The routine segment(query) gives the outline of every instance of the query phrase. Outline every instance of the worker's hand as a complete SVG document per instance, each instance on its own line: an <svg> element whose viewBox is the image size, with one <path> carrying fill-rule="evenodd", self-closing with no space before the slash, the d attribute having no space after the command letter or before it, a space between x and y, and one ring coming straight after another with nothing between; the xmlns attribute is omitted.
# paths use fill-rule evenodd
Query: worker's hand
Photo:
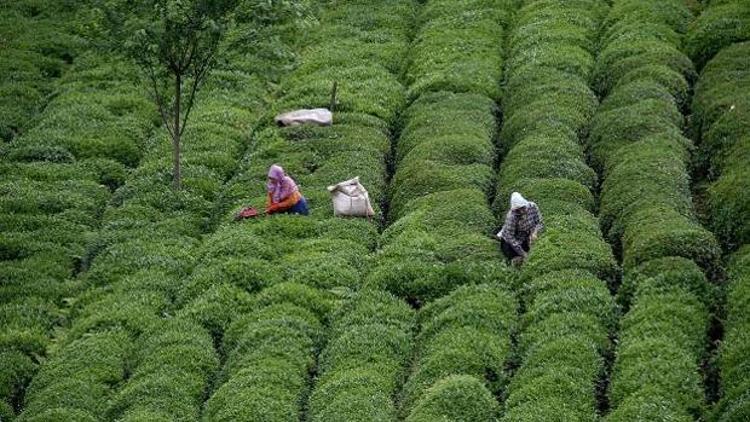
<svg viewBox="0 0 750 422"><path fill-rule="evenodd" d="M274 205L270 205L266 207L266 214L270 214L275 213L278 209L278 207Z"/></svg>
<svg viewBox="0 0 750 422"><path fill-rule="evenodd" d="M533 232L530 236L529 242L531 243L529 244L534 244L537 240L538 239L538 235L537 232Z"/></svg>

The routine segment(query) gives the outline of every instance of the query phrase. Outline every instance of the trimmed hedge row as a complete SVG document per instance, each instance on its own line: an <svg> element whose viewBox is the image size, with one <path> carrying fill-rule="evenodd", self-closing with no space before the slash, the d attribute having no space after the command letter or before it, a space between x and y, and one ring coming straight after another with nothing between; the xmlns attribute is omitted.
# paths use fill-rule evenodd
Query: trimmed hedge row
<svg viewBox="0 0 750 422"><path fill-rule="evenodd" d="M501 49L504 25L513 9L513 2L494 2L478 1L458 2L437 0L427 2L419 14L420 29L416 36L406 77L411 98L416 98L402 116L404 125L395 149L396 170L389 191L390 206L389 215L390 224L381 237L381 247L373 259L373 269L368 273L367 285L388 290L400 297L419 302L427 301L448 294L456 285L485 283L505 279L507 275L495 245L487 236L494 227L494 219L485 202L493 184L494 143L497 110L493 100L498 97L503 55Z"/></svg>
<svg viewBox="0 0 750 422"><path fill-rule="evenodd" d="M604 43L595 77L603 99L599 114L595 116L590 138L593 156L603 175L600 211L602 226L611 242L621 248L624 268L628 269L617 298L627 311L620 323L619 342L608 392L612 411L608 419L618 421L646 418L689 420L702 417L705 400L700 369L706 346L710 307L717 296L702 272L714 270L722 253L713 235L698 223L693 210L689 174L692 143L682 135L688 87L697 78L690 59L680 51L681 39L693 15L685 2L679 0L660 2L658 8L672 13L655 13L654 1L622 0L614 3L608 22L613 25L604 34Z"/></svg>
<svg viewBox="0 0 750 422"><path fill-rule="evenodd" d="M697 18L691 24L687 33L685 44L686 51L696 64L697 68L702 69L718 52L734 43L750 41L750 4L743 1L726 0L718 1L714 0L710 2Z"/></svg>
<svg viewBox="0 0 750 422"><path fill-rule="evenodd" d="M503 279L505 274L494 246L476 234L492 229L491 214L485 204L493 159L494 106L492 100L480 94L496 91L499 66L489 71L488 78L478 85L453 71L455 55L461 55L473 66L480 68L499 64L500 54L490 48L500 40L501 27L488 18L506 13L499 5L476 2L462 3L434 1L427 3L420 14L424 27L413 47L417 51L409 66L407 78L411 85L410 95L418 98L403 116L405 125L395 151L397 168L390 190L390 219L395 221L381 237L384 246L375 257L365 286L388 289L399 296L425 300L447 293L456 285ZM383 293L368 290L351 305L362 310L351 311L345 306L334 320L330 342L321 357L321 376L310 398L311 420L395 420L398 412L391 399L403 381L410 352L411 312L406 305ZM455 418L497 414L497 405L487 388L473 378L467 380L443 377L469 370L454 360L464 357L472 360L473 375L483 376L483 365L490 365L500 377L508 338L474 328L477 343L489 339L494 356L487 357L459 345L444 349L444 359L435 358L432 372L411 375L412 400L418 400L420 391L434 385L434 393L420 402L409 418L444 417L452 412L444 407L449 400L462 398L465 405ZM476 322L477 315L513 314L514 307L498 310L495 303L483 302L472 307L465 302L461 322ZM467 248L476 251L473 262L460 259L467 255ZM463 386L471 386L473 393L461 396ZM444 324L450 324L451 312L446 310ZM492 54L488 57L478 57L483 50ZM472 42L468 52L459 49ZM447 328L436 322L435 330ZM401 411L406 417L408 409L401 407Z"/></svg>
<svg viewBox="0 0 750 422"><path fill-rule="evenodd" d="M198 324L178 318L164 321L160 321L142 335L132 349L133 353L129 363L130 375L126 383L112 398L107 407L107 417L114 420L135 421L160 419L181 420L197 420L208 380L218 368L218 357L215 353L210 335Z"/></svg>
<svg viewBox="0 0 750 422"><path fill-rule="evenodd" d="M526 1L515 19L516 25L511 35L503 105L505 119L501 134L502 148L507 152L500 170L498 192L494 207L503 221L510 193L517 190L538 204L545 220L545 230L535 245L521 271L518 290L527 311L522 318L518 347L519 368L509 383L503 420L594 420L597 416L595 386L604 365L603 353L610 348L609 334L616 323L615 304L606 284L618 280L618 269L610 248L599 231L599 222L593 214L594 202L591 190L596 184L596 174L586 164L580 140L585 134L599 102L589 86L594 66L593 56L600 25L608 9L606 2L592 0L569 2L543 1Z"/></svg>
<svg viewBox="0 0 750 422"><path fill-rule="evenodd" d="M617 277L617 268L608 245L601 239L596 218L592 215L594 200L589 189L595 185L596 175L586 164L578 136L584 135L597 106L596 98L587 85L593 66L591 55L600 21L606 10L606 4L594 1L584 1L563 5L541 1L527 3L516 20L517 25L510 39L535 45L536 53L526 55L526 48L510 58L503 104L505 120L501 134L502 147L508 152L500 169L498 191L494 206L500 216L504 218L510 192L519 191L539 205L545 218L546 232L539 240L524 267L524 275L528 279L553 271L569 268L585 269L611 282ZM550 40L540 33L539 27L570 35ZM591 64L580 69L570 67L569 63L582 63L577 58L583 54Z"/></svg>
<svg viewBox="0 0 750 422"><path fill-rule="evenodd" d="M733 250L744 244L750 243L750 195L748 160L750 154L750 101L745 93L750 87L750 41L729 46L719 52L704 68L696 88L693 106L695 127L700 137L700 153L702 161L707 168L710 182L708 189L708 208L714 233L729 250Z"/></svg>
<svg viewBox="0 0 750 422"><path fill-rule="evenodd" d="M45 109L37 124L19 137L5 149L5 154L10 160L22 162L40 161L69 162L95 158L109 159L128 167L134 167L139 163L147 134L157 121L154 108L146 98L138 93L134 86L135 69L117 57L102 58L92 51L77 57L75 66L60 82L59 93Z"/></svg>
<svg viewBox="0 0 750 422"><path fill-rule="evenodd" d="M236 55L230 64L215 72L199 99L193 121L183 137L183 191L175 195L168 186L171 179L168 142L161 142L154 146L150 156L138 170L133 183L120 192L123 205L118 208L110 226L115 236L105 239L116 245L131 236L127 232L146 235L155 230L191 241L210 228L226 182L235 172L265 105L258 94L265 91L267 81L279 76L270 76L265 66L272 62L280 66L288 60L284 55L269 60L266 49L290 51L289 44L275 42L253 51L230 38L229 54ZM153 331L139 336L143 343L136 353L147 354L152 344L161 343L161 331L176 325L185 339L175 350L186 362L174 362L171 353L158 353L148 365L136 367L142 378L132 377L111 401L108 411L110 415L122 415L123 420L137 420L179 416L184 420L198 420L206 397L219 368L218 351L213 346L222 342L205 320L250 308L250 295L226 284L217 284L192 307L178 310L174 320L160 320ZM197 265L205 247L193 246L185 249L190 258L181 260L177 281L165 305L176 309L184 298L186 286L199 270ZM284 37L284 23L277 23L261 29L264 37L277 36ZM179 255L182 251L168 247L160 261L166 264L165 258ZM227 275L242 269L228 266L225 270ZM242 32L245 22L239 17L237 30ZM172 365L180 366L180 370L162 370ZM192 328L195 334L192 338L185 336ZM159 386L158 394L153 392L153 386Z"/></svg>
<svg viewBox="0 0 750 422"><path fill-rule="evenodd" d="M438 381L426 391L424 397L419 401L414 409L405 420L409 422L428 422L438 420L494 421L499 410L498 402L490 393L482 381L474 377L466 375L450 375Z"/></svg>
<svg viewBox="0 0 750 422"><path fill-rule="evenodd" d="M164 403L171 403L168 413L182 414L187 420L197 419L208 379L218 366L210 335L189 318L161 319L170 310L181 289L180 281L187 277L195 265L200 236L205 231L223 183L232 175L249 139L251 129L259 114L248 109L261 109L257 94L264 89L264 80L252 74L262 58L249 54L245 59L217 71L202 92L184 137L183 160L183 190L176 192L171 189L171 165L166 132L158 131L143 146L143 160L114 195L103 215L103 227L88 243L83 259L83 274L72 282L77 297L70 312L71 325L59 340L63 350L76 341L109 330L117 330L125 334L117 341L128 351L117 358L135 377L104 383L94 378L71 387L64 394L52 395L42 386L37 395L50 397L45 406L27 408L21 419L44 418L43 413L56 406L65 407L67 411L96 418L100 411L66 400L93 388L101 392L100 407L109 415L127 420L164 417ZM53 352L45 367L76 364L76 356ZM90 74L103 78L96 83L103 92L117 92L100 69L92 69ZM139 361L137 356L155 348L167 350ZM191 358L179 362L179 356ZM126 102L118 107L131 107Z"/></svg>
<svg viewBox="0 0 750 422"><path fill-rule="evenodd" d="M564 420L591 420L596 418L595 384L601 375L604 363L603 353L610 348L609 332L614 329L616 318L614 302L605 284L598 278L584 270L570 269L550 272L532 280L523 293L523 299L527 305L527 313L523 316L518 353L522 363L509 385L504 420L546 420L558 417Z"/></svg>
<svg viewBox="0 0 750 422"><path fill-rule="evenodd" d="M3 61L0 65L0 72L3 76L0 86L0 142L9 142L26 129L33 125L35 116L41 111L53 92L55 80L64 74L75 57L83 48L83 41L74 35L71 23L76 13L71 3L59 2L46 5L39 10L28 2L12 2L4 5L0 13L0 37L3 41Z"/></svg>
<svg viewBox="0 0 750 422"><path fill-rule="evenodd" d="M322 1L318 25L308 47L302 50L299 66L280 83L279 98L271 112L329 106L332 83L339 84L333 125L328 127L305 126L278 128L272 124L269 113L254 138L253 149L219 200L220 226L201 249L202 263L188 280L180 313L196 317L218 337L223 336L223 351L227 358L202 416L207 420L297 420L310 393L311 375L316 368L316 357L329 336L324 326L337 303L331 291L342 295L361 286L367 256L377 244L377 226L372 220L333 218L327 186L358 176L369 191L374 209L379 209L386 187L386 159L390 150L390 132L405 101L405 92L395 73L401 68L408 42L409 24L414 6L411 2L388 1L376 3L355 1L342 4ZM310 207L311 216L278 215L237 223L230 222L232 215L244 205L264 206L266 195L265 184L268 167L277 162L296 180ZM336 382L348 387L341 392L332 387L316 387L309 411L312 419L335 420L371 419L347 416L366 412L372 399L370 390L355 387L367 375L355 371L339 374ZM319 371L331 375L338 355L328 348L331 357L322 358ZM324 394L337 405L320 409L315 397ZM383 339L368 332L362 339L379 344ZM358 352L349 350L352 354L370 352L370 343ZM253 294L250 307L244 304L247 294ZM390 404L391 396L378 395ZM409 341L406 333L400 343ZM409 353L398 353L403 360ZM262 299L270 294L274 301Z"/></svg>
<svg viewBox="0 0 750 422"><path fill-rule="evenodd" d="M326 219L320 220L295 216L280 216L258 221L222 226L204 242L197 254L199 263L180 289L176 299L179 314L197 319L218 339L234 318L251 310L246 306L251 300L252 295L286 282L301 284L320 291L341 288L356 288L364 268L363 256L367 255L374 246L375 226L363 220Z"/></svg>
<svg viewBox="0 0 750 422"><path fill-rule="evenodd" d="M652 260L633 270L626 277L626 283L633 286L629 312L622 319L617 353L611 377L609 396L613 411L607 418L614 421L626 421L636 417L646 417L671 418L675 420L693 420L702 416L705 401L702 376L699 369L705 350L709 317L708 308L715 295L711 287L696 264L688 259L675 257Z"/></svg>
<svg viewBox="0 0 750 422"><path fill-rule="evenodd" d="M257 302L251 311L238 316L229 326L223 338L222 348L226 356L226 361L216 380L215 389L206 404L203 416L205 420L214 421L258 420L295 420L299 418L301 401L308 389L309 374L314 369L316 352L321 346L324 338L322 321L330 310L330 295L303 285L279 284L265 290L256 298Z"/></svg>
<svg viewBox="0 0 750 422"><path fill-rule="evenodd" d="M397 410L392 399L404 379L408 361L412 353L412 333L415 321L414 311L404 302L383 291L363 289L345 302L332 317L328 343L320 358L318 370L319 376L309 402L309 417L311 421L342 421L364 420L397 421Z"/></svg>
<svg viewBox="0 0 750 422"><path fill-rule="evenodd" d="M125 360L129 352L129 335L123 329L105 329L77 339L60 348L41 368L32 381L26 394L24 411L17 420L24 421L71 420L95 420L106 411L107 399L117 384L123 380L126 371Z"/></svg>
<svg viewBox="0 0 750 422"><path fill-rule="evenodd" d="M390 212L393 222L384 232L381 238L381 247L373 258L373 266L366 280L367 285L385 289L410 300L427 301L449 293L456 285L481 283L505 279L508 273L492 240L486 236L494 227L494 219L485 199L492 180L494 109L491 99L477 95L440 92L422 95L405 113L405 128L399 141L396 153L400 158L391 186ZM473 272L470 268L482 269Z"/></svg>
<svg viewBox="0 0 750 422"><path fill-rule="evenodd" d="M685 28L691 17L690 11L682 1L661 2L659 6L679 11L679 18L653 13L654 3L642 0L626 0L615 3L608 21L612 25L604 34L605 41L595 75L601 95L605 97L592 125L590 140L594 160L602 170L603 178L600 213L602 226L611 243L621 245L624 267L634 267L650 259L672 256L680 256L694 260L708 270L716 264L720 251L712 234L699 225L693 211L688 170L692 143L680 133L685 122L679 108L684 106L685 88L695 77L690 60L679 51L679 30Z"/></svg>
<svg viewBox="0 0 750 422"><path fill-rule="evenodd" d="M459 2L438 1L428 1L420 14L418 21L420 29L410 49L410 61L406 76L410 98L417 98L426 92L446 91L456 93L474 93L498 100L500 93L499 83L503 66L500 44L502 44L504 27L509 21L510 13L515 7L516 0L489 2L482 0Z"/></svg>
<svg viewBox="0 0 750 422"><path fill-rule="evenodd" d="M750 300L750 247L744 246L732 256L729 266L729 282L727 288L727 310L724 325L725 334L720 349L719 367L721 371L722 386L722 397L714 410L714 420L724 422L747 419L750 415L750 383L750 368L748 364L747 357L750 350L750 340L747 335L750 322L747 311Z"/></svg>
<svg viewBox="0 0 750 422"><path fill-rule="evenodd" d="M107 151L96 146L113 142L127 150L137 150L153 124L153 108L133 93L133 69L118 62L95 61L90 53L78 58L74 67L57 85L58 95L49 104L32 127L3 147L0 165L3 181L0 185L0 223L4 235L0 243L0 258L3 262L0 270L3 323L3 347L20 363L11 380L4 377L0 382L9 396L2 396L17 409L22 408L24 389L46 351L55 326L66 322L69 317L62 309L65 305L64 298L77 295L79 283L68 279L84 265L87 247L99 227L102 213L111 196L111 191L124 181L127 173L125 164L133 164L138 157L120 162L113 160ZM91 150L84 154L66 147L67 139ZM99 130L113 133L103 137Z"/></svg>
<svg viewBox="0 0 750 422"><path fill-rule="evenodd" d="M94 119L101 119L99 129L128 128L128 132L118 132L118 142L135 148L153 124L152 108L133 93L133 68L95 61L89 56L79 58L75 67L60 83L61 94L47 106L37 125L6 146L2 165L4 177L0 206L6 212L1 223L7 230L2 242L3 278L2 296L7 302L8 313L6 342L9 346L25 349L30 347L25 344L33 341L38 346L27 351L42 357L53 326L65 321L64 313L48 309L64 306L62 298L76 295L78 283L67 281L72 274L82 267L88 244L99 226L102 211L111 196L109 189L117 186L125 179L126 167L102 154L95 153L78 157L57 143L60 137L77 138ZM28 313L48 314L48 318L37 318L34 325L28 325ZM46 138L49 146L32 145L39 138ZM86 136L82 136L81 145L86 144Z"/></svg>
<svg viewBox="0 0 750 422"><path fill-rule="evenodd" d="M407 420L424 420L430 415L445 415L453 420L495 420L499 412L499 405L494 399L488 402L487 397L492 398L500 394L506 384L505 365L511 352L511 334L516 328L517 303L513 295L504 288L496 285L483 284L459 287L448 295L430 303L420 310L419 319L421 329L417 339L416 362L401 394L400 410ZM454 406L446 407L453 400Z"/></svg>

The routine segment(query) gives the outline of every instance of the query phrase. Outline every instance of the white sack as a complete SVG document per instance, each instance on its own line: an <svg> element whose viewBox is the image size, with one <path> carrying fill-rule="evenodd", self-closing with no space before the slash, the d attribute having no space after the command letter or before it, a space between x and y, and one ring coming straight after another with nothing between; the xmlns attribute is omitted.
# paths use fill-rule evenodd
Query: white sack
<svg viewBox="0 0 750 422"><path fill-rule="evenodd" d="M315 109L302 109L280 114L275 117L275 122L280 126L295 126L307 123L324 126L328 126L332 124L332 114L328 109L322 108Z"/></svg>
<svg viewBox="0 0 750 422"><path fill-rule="evenodd" d="M331 195L333 203L334 213L335 216L348 216L371 217L374 215L367 190L360 184L358 176L354 178L331 186L327 188Z"/></svg>

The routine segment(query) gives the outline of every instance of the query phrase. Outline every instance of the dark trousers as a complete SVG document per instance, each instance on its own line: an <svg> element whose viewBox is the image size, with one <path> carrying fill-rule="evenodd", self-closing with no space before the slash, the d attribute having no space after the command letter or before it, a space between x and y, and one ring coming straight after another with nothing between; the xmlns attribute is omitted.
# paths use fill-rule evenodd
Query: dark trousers
<svg viewBox="0 0 750 422"><path fill-rule="evenodd" d="M518 256L520 256L512 246L503 239L501 239L501 247L502 251L506 257L510 260ZM521 246L524 251L529 252L530 249L529 240L527 237Z"/></svg>
<svg viewBox="0 0 750 422"><path fill-rule="evenodd" d="M302 196L299 201L292 207L282 212L284 213L293 214L308 215L309 211L306 199Z"/></svg>

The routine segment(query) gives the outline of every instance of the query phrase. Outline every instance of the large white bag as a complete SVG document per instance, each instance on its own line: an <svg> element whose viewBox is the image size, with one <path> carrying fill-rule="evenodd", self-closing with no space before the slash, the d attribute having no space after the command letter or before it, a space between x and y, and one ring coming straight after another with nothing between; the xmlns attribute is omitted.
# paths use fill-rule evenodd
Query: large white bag
<svg viewBox="0 0 750 422"><path fill-rule="evenodd" d="M307 123L324 126L330 126L332 123L332 114L328 109L322 108L315 109L304 109L292 111L278 115L274 118L278 126L295 126Z"/></svg>
<svg viewBox="0 0 750 422"><path fill-rule="evenodd" d="M333 203L334 213L335 216L347 216L372 217L374 213L367 190L359 183L359 177L354 178L331 186L327 188L331 195Z"/></svg>

